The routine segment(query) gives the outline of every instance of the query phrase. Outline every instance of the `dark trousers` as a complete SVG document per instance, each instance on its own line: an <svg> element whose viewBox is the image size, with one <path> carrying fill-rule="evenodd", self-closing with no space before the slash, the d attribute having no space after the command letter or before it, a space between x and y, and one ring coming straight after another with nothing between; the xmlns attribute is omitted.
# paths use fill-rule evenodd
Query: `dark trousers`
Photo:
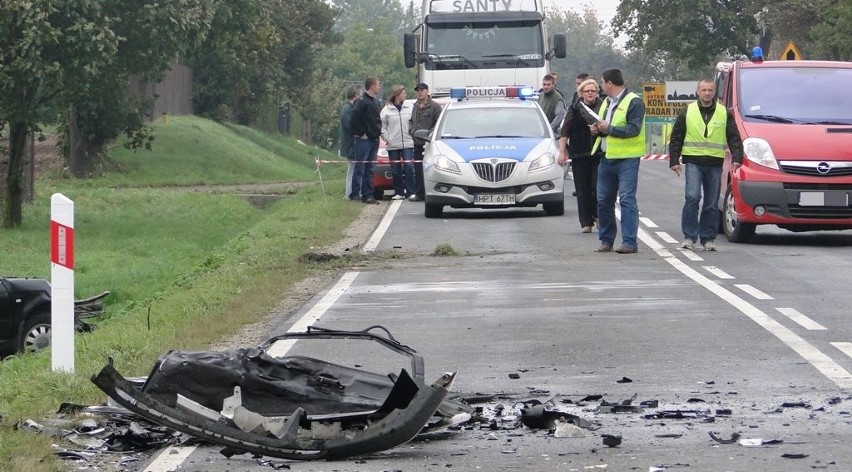
<svg viewBox="0 0 852 472"><path fill-rule="evenodd" d="M597 174L601 156L597 155L578 157L572 157L570 162L572 169L577 201L579 222L581 227L592 226L597 218L597 195L596 191L597 183Z"/></svg>
<svg viewBox="0 0 852 472"><path fill-rule="evenodd" d="M425 193L423 171L423 161L422 163L425 145L419 144L421 145L415 144L413 156L414 162L415 186L415 194L418 198L423 199L425 198Z"/></svg>

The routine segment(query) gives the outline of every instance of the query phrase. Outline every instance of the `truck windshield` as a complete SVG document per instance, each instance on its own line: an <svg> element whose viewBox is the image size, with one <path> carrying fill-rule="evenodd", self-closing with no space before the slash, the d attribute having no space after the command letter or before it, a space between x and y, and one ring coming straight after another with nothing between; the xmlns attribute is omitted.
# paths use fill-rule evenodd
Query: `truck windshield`
<svg viewBox="0 0 852 472"><path fill-rule="evenodd" d="M426 49L429 59L424 65L429 70L453 69L474 69L482 67L495 68L543 67L545 58L541 33L540 21L524 21L498 22L491 21L460 23L432 23L427 25L426 34Z"/></svg>
<svg viewBox="0 0 852 472"><path fill-rule="evenodd" d="M782 123L811 124L852 124L852 89L849 85L852 81L852 69L824 67L817 68L787 67L762 67L743 69L740 76L740 112L747 121L762 121Z"/></svg>
<svg viewBox="0 0 852 472"><path fill-rule="evenodd" d="M445 117L439 133L440 139L457 139L486 137L547 138L548 126L536 108L501 107L489 108L454 109L445 111Z"/></svg>

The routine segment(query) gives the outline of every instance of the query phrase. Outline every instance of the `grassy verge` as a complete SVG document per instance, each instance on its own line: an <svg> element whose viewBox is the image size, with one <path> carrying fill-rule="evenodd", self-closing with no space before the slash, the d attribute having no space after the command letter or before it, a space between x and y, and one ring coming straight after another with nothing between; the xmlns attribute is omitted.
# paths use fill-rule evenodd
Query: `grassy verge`
<svg viewBox="0 0 852 472"><path fill-rule="evenodd" d="M170 349L201 349L262 317L279 302L286 290L313 268L299 257L313 248L334 242L362 208L342 200L342 171L332 167L324 171L326 196L318 183L310 184L273 205L260 209L235 195L151 187L286 181L317 181L312 157L335 158L318 150L272 135L265 135L243 128L223 126L190 117L159 124L154 153L128 154L116 148L115 159L123 170L90 181L42 180L37 184L38 200L26 208L23 228L0 231L0 268L4 275L24 275L49 278L49 194L59 191L75 201L76 289L78 298L111 289L106 316L92 333L78 336L74 374L51 373L49 353L9 357L0 364L0 458L6 470L64 470L67 466L52 456L47 439L14 429L15 423L52 414L62 402L100 404L106 397L88 380L111 356L124 375L146 375L156 358Z"/></svg>

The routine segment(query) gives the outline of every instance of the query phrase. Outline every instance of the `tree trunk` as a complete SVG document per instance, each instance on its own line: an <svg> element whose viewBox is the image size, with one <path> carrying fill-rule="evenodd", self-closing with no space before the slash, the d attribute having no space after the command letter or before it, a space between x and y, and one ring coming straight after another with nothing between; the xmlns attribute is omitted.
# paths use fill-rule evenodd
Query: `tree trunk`
<svg viewBox="0 0 852 472"><path fill-rule="evenodd" d="M31 132L27 136L26 143L23 155L24 159L22 165L23 169L22 188L22 201L26 203L32 203L34 199L35 157L35 133Z"/></svg>
<svg viewBox="0 0 852 472"><path fill-rule="evenodd" d="M76 113L76 106L72 104L69 108L68 130L69 146L68 156L69 170L72 176L79 178L85 178L86 168L86 158L84 150L83 140L80 133Z"/></svg>
<svg viewBox="0 0 852 472"><path fill-rule="evenodd" d="M27 140L29 136L29 125L25 122L11 123L10 130L9 161L8 172L6 178L6 204L3 222L4 227L9 228L20 226L22 222L23 186L24 155Z"/></svg>

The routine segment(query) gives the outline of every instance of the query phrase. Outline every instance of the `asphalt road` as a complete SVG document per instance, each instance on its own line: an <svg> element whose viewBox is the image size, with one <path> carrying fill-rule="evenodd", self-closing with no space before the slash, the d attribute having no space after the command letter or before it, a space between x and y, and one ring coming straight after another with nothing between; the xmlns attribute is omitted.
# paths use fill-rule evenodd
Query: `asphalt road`
<svg viewBox="0 0 852 472"><path fill-rule="evenodd" d="M387 327L398 340L416 349L425 358L427 381L451 370L458 373L452 390L465 395L496 394L484 407L487 413L499 404L506 408L493 429L475 426L424 435L399 448L365 457L319 462L259 461L246 455L223 458L216 447L169 448L132 471L265 471L279 465L302 471L423 470L608 470L761 471L852 470L852 328L847 320L852 300L849 282L852 259L852 231L796 234L772 227L759 227L753 245L733 244L720 237L717 252L678 250L683 184L661 161L642 161L639 188L641 250L636 255L597 254L597 233L581 234L570 182L566 186L566 216L547 218L542 210L446 210L443 219L424 219L422 203L393 202L369 249L396 254L364 269L342 272L340 280L275 328L274 335L308 323L336 329L360 329L377 324ZM546 430L531 430L517 424L518 406L530 399L549 401L548 408L572 413L597 424L599 429L582 431L583 437L558 438ZM395 372L398 360L372 347L298 342L290 352ZM612 413L599 409L600 399L577 403L592 394L610 403L656 401L658 405L629 413ZM460 256L438 257L429 255L441 243L452 246ZM604 446L603 434L622 436L619 447ZM711 438L710 432L723 439L738 438L742 441L724 445Z"/></svg>

